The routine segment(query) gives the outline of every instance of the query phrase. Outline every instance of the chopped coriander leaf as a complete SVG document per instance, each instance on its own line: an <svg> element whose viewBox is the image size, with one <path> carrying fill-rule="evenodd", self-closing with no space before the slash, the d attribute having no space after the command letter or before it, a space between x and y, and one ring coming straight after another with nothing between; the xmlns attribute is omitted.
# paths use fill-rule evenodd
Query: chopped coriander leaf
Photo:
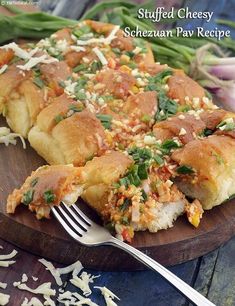
<svg viewBox="0 0 235 306"><path fill-rule="evenodd" d="M176 141L172 140L165 140L159 148L162 152L164 154L169 154L172 149L175 149L180 147L179 145Z"/></svg>
<svg viewBox="0 0 235 306"><path fill-rule="evenodd" d="M66 86L64 82L65 81L60 81L59 84L62 88L65 88Z"/></svg>
<svg viewBox="0 0 235 306"><path fill-rule="evenodd" d="M55 116L54 119L57 124L61 121L65 119L65 117L63 115L59 114Z"/></svg>
<svg viewBox="0 0 235 306"><path fill-rule="evenodd" d="M79 65L74 68L73 67L73 72L77 73L78 72L82 71L83 70L87 70L88 66L87 64L81 64Z"/></svg>
<svg viewBox="0 0 235 306"><path fill-rule="evenodd" d="M30 186L33 187L38 183L39 178L37 177L35 178L31 181Z"/></svg>
<svg viewBox="0 0 235 306"><path fill-rule="evenodd" d="M206 136L204 137L209 136L213 134L213 130L206 128L206 130L205 128L201 134L201 136Z"/></svg>
<svg viewBox="0 0 235 306"><path fill-rule="evenodd" d="M104 127L106 129L110 129L111 127L112 116L111 115L99 114L95 116L98 118L96 119L99 119Z"/></svg>
<svg viewBox="0 0 235 306"><path fill-rule="evenodd" d="M127 216L123 216L121 219L121 223L124 225L129 225L130 223L130 222Z"/></svg>
<svg viewBox="0 0 235 306"><path fill-rule="evenodd" d="M21 60L20 59L18 56L14 56L8 64L9 65L11 65Z"/></svg>
<svg viewBox="0 0 235 306"><path fill-rule="evenodd" d="M146 201L148 199L148 195L147 194L144 190L143 188L141 191L143 200Z"/></svg>
<svg viewBox="0 0 235 306"><path fill-rule="evenodd" d="M33 79L33 83L39 87L41 90L45 85L43 81L40 77L36 77Z"/></svg>
<svg viewBox="0 0 235 306"><path fill-rule="evenodd" d="M126 64L126 65L132 69L135 69L137 66L137 64L133 62L130 61L130 62Z"/></svg>
<svg viewBox="0 0 235 306"><path fill-rule="evenodd" d="M99 63L98 61L94 61L91 65L90 70L92 73L96 73L97 70L101 70L102 66L102 64L99 60Z"/></svg>
<svg viewBox="0 0 235 306"><path fill-rule="evenodd" d="M87 25L84 25L84 26L78 29L79 28L74 29L72 32L72 34L76 36L78 38L79 38L85 34L87 34L91 32L91 28Z"/></svg>
<svg viewBox="0 0 235 306"><path fill-rule="evenodd" d="M49 203L47 204L54 202L54 201L56 197L52 190L48 190L44 192L43 197L46 203Z"/></svg>
<svg viewBox="0 0 235 306"><path fill-rule="evenodd" d="M176 170L178 174L191 174L195 173L194 169L190 166L182 165L183 166L179 166Z"/></svg>
<svg viewBox="0 0 235 306"><path fill-rule="evenodd" d="M121 55L121 50L118 48L112 48L112 51L117 55Z"/></svg>
<svg viewBox="0 0 235 306"><path fill-rule="evenodd" d="M28 205L32 202L34 194L34 190L32 189L29 190L23 194L22 203L26 205Z"/></svg>
<svg viewBox="0 0 235 306"><path fill-rule="evenodd" d="M75 89L75 94L85 87L85 86L87 82L87 78L83 77L81 77L77 82Z"/></svg>
<svg viewBox="0 0 235 306"><path fill-rule="evenodd" d="M161 89L160 85L158 84L153 83L149 82L150 83L146 86L145 86L144 90L147 91L160 91Z"/></svg>
<svg viewBox="0 0 235 306"><path fill-rule="evenodd" d="M165 84L168 77L172 75L173 73L171 69L165 69L154 76L149 78L150 83L156 83Z"/></svg>
<svg viewBox="0 0 235 306"><path fill-rule="evenodd" d="M138 167L138 175L141 180L147 179L148 178L147 165L145 164L140 164Z"/></svg>
<svg viewBox="0 0 235 306"><path fill-rule="evenodd" d="M125 211L132 203L130 199L126 198L125 199L122 205L119 206L119 210L121 211Z"/></svg>
<svg viewBox="0 0 235 306"><path fill-rule="evenodd" d="M75 112L80 112L84 109L82 107L75 104L71 104L70 106L69 104L69 110L71 110Z"/></svg>
<svg viewBox="0 0 235 306"><path fill-rule="evenodd" d="M133 58L135 55L136 54L132 51L126 51L125 54L131 58Z"/></svg>
<svg viewBox="0 0 235 306"><path fill-rule="evenodd" d="M99 97L102 98L105 102L108 101L112 100L115 98L111 95L103 95Z"/></svg>
<svg viewBox="0 0 235 306"><path fill-rule="evenodd" d="M85 93L83 92L76 92L76 99L79 100L85 100L87 97Z"/></svg>
<svg viewBox="0 0 235 306"><path fill-rule="evenodd" d="M132 156L136 164L137 163L143 163L150 160L152 156L152 154L150 150L146 148L142 148L134 147L128 150L128 154Z"/></svg>
<svg viewBox="0 0 235 306"><path fill-rule="evenodd" d="M187 112L192 109L191 108L189 105L179 105L178 108L178 110L176 111L181 112Z"/></svg>
<svg viewBox="0 0 235 306"><path fill-rule="evenodd" d="M153 156L153 158L155 161L159 166L163 165L164 161L162 157L159 155L157 154Z"/></svg>
<svg viewBox="0 0 235 306"><path fill-rule="evenodd" d="M158 94L158 110L155 117L157 121L161 121L164 120L173 115L176 114L176 113L178 109L178 103L173 100L168 98L164 92L162 91L161 90Z"/></svg>

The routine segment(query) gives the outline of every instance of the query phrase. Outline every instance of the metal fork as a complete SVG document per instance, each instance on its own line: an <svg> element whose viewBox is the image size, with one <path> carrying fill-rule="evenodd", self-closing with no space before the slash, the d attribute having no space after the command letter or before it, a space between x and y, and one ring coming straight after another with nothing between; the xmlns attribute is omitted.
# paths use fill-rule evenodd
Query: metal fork
<svg viewBox="0 0 235 306"><path fill-rule="evenodd" d="M216 306L186 283L164 267L154 260L145 254L126 243L117 239L110 234L108 230L89 219L75 204L69 207L62 203L61 206L56 207L52 207L52 211L57 219L70 236L82 244L88 246L110 245L115 246L127 252L151 269L159 273L163 277L189 300L196 305L201 306Z"/></svg>

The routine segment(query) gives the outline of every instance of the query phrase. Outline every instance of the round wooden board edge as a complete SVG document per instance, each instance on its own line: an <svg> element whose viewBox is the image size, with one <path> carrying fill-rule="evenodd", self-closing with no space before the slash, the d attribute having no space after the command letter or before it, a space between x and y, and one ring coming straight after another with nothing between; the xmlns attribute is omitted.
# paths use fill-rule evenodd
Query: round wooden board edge
<svg viewBox="0 0 235 306"><path fill-rule="evenodd" d="M79 259L85 267L96 270L111 271L136 271L146 269L143 265L122 250L111 246L89 247L84 246L69 237L67 240L61 238L58 244L58 239L46 233L40 232L36 232L31 228L21 224L20 229L18 223L12 218L9 224L9 218L0 213L0 238L34 254L62 264L70 264ZM203 233L198 237L195 243L195 237L173 243L160 246L148 247L144 247L139 249L165 266L170 266L182 263L204 255L215 249L230 239L235 233L235 223L230 221L230 225L225 228L223 224L219 224L211 232ZM22 242L21 235L27 230L27 239ZM214 242L208 245L208 238ZM102 259L97 263L97 257ZM223 235L223 241L219 238ZM21 240L21 244L17 243ZM68 252L64 252L67 248Z"/></svg>

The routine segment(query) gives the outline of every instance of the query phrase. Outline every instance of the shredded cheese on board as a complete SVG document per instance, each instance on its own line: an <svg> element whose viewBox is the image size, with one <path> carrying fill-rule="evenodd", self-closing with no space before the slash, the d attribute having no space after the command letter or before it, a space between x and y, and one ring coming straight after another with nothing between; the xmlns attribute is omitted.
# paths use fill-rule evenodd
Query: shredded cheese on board
<svg viewBox="0 0 235 306"><path fill-rule="evenodd" d="M7 283L4 283L0 282L0 288L2 289L6 289L7 287Z"/></svg>
<svg viewBox="0 0 235 306"><path fill-rule="evenodd" d="M8 304L10 299L10 295L5 294L1 293L0 294L0 305L3 306Z"/></svg>
<svg viewBox="0 0 235 306"><path fill-rule="evenodd" d="M24 65L18 65L16 66L22 70L24 70L28 71L32 68L40 63L47 64L48 64L59 61L55 58L46 58L48 57L46 54L39 57L34 57L30 58L28 62Z"/></svg>
<svg viewBox="0 0 235 306"><path fill-rule="evenodd" d="M19 134L15 133L11 133L10 129L6 127L0 127L0 143L2 143L6 145L7 147L10 144L16 145L16 140L15 138L19 137L22 143L24 149L26 149L26 144L24 138Z"/></svg>
<svg viewBox="0 0 235 306"><path fill-rule="evenodd" d="M24 300L22 304L20 305L23 306L43 306L43 305L40 300L35 297L34 297L29 301L26 297Z"/></svg>
<svg viewBox="0 0 235 306"><path fill-rule="evenodd" d="M56 292L55 290L51 288L51 282L44 283L38 286L37 288L33 289L29 287L25 284L23 284L20 282L15 282L14 281L13 286L16 287L21 290L27 291L32 293L39 294L47 296L55 296Z"/></svg>
<svg viewBox="0 0 235 306"><path fill-rule="evenodd" d="M0 261L0 267L8 267L16 262L17 261Z"/></svg>
<svg viewBox="0 0 235 306"><path fill-rule="evenodd" d="M86 297L90 295L92 292L90 288L89 283L93 283L95 278L101 277L99 276L101 275L93 276L85 272L82 272L81 276L79 277L76 276L71 279L70 280L70 281L73 285L77 287L83 291L83 293Z"/></svg>
<svg viewBox="0 0 235 306"><path fill-rule="evenodd" d="M116 298L116 299L120 300L114 293L107 288L105 287L101 287L95 286L93 287L99 289L104 297L105 301L107 306L117 306L117 304L112 300Z"/></svg>
<svg viewBox="0 0 235 306"><path fill-rule="evenodd" d="M10 254L2 255L0 255L0 260L4 260L11 259L17 255L15 254L19 253L15 250L13 250Z"/></svg>

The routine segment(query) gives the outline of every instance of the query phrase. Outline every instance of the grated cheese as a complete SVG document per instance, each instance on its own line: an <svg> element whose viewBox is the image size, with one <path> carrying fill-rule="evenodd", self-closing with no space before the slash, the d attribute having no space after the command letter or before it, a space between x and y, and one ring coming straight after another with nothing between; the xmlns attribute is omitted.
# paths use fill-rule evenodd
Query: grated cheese
<svg viewBox="0 0 235 306"><path fill-rule="evenodd" d="M7 66L6 64L2 66L0 70L0 74L4 73L7 69L8 68L8 64Z"/></svg>
<svg viewBox="0 0 235 306"><path fill-rule="evenodd" d="M16 137L19 137L22 143L24 149L26 149L26 144L24 138L19 134L15 133L11 133L10 129L6 127L0 127L0 143L2 143L6 145L7 147L10 144L16 145Z"/></svg>
<svg viewBox="0 0 235 306"><path fill-rule="evenodd" d="M73 277L77 276L80 271L81 271L83 267L80 261L76 261L76 262L66 267L62 268L58 268L56 269L52 263L44 259L39 259L38 261L43 264L46 268L46 270L50 271L50 272L54 278L57 284L57 285L62 286L62 284L61 275L71 273L69 272L73 272Z"/></svg>
<svg viewBox="0 0 235 306"><path fill-rule="evenodd" d="M62 286L63 283L62 282L59 271L56 269L52 263L44 259L39 259L38 261L46 267L46 271L47 270L51 273L55 280L57 284L57 285Z"/></svg>
<svg viewBox="0 0 235 306"><path fill-rule="evenodd" d="M93 287L99 289L104 297L105 301L107 306L117 306L117 304L113 301L115 298L119 300L120 300L114 293L107 288L105 287L101 287L95 286Z"/></svg>
<svg viewBox="0 0 235 306"><path fill-rule="evenodd" d="M109 45L112 41L112 40L116 38L116 36L115 36L120 27L121 26L115 26L111 32L110 32L109 36L105 37L96 38L92 38L88 40L77 40L77 38L73 35L71 36L73 40L75 40L77 43L77 45L86 45L103 43L107 45Z"/></svg>
<svg viewBox="0 0 235 306"><path fill-rule="evenodd" d="M28 281L28 276L24 273L22 276L21 282L24 283Z"/></svg>
<svg viewBox="0 0 235 306"><path fill-rule="evenodd" d="M107 65L108 63L108 62L102 52L96 47L91 50L97 55L97 56L102 64L103 65Z"/></svg>
<svg viewBox="0 0 235 306"><path fill-rule="evenodd" d="M55 290L51 288L51 282L44 283L40 285L35 289L33 289L29 287L25 284L23 284L19 282L15 282L14 281L13 286L16 287L21 290L27 291L32 293L39 294L47 296L55 296L56 292Z"/></svg>
<svg viewBox="0 0 235 306"><path fill-rule="evenodd" d="M26 297L24 300L22 304L20 305L23 306L43 306L43 305L40 300L35 297L34 297L29 301Z"/></svg>
<svg viewBox="0 0 235 306"><path fill-rule="evenodd" d="M17 261L0 261L0 267L8 267L16 262Z"/></svg>
<svg viewBox="0 0 235 306"><path fill-rule="evenodd" d="M10 295L5 294L1 293L0 294L0 305L2 305L3 306L8 304L10 299Z"/></svg>
<svg viewBox="0 0 235 306"><path fill-rule="evenodd" d="M39 57L34 57L30 58L28 62L26 64L22 65L18 65L16 66L22 70L29 70L35 66L40 63L47 64L53 63L54 62L58 62L58 59L54 58L46 58L49 57L45 54Z"/></svg>
<svg viewBox="0 0 235 306"><path fill-rule="evenodd" d="M183 128L181 128L179 134L179 136L182 136L187 134L187 131Z"/></svg>
<svg viewBox="0 0 235 306"><path fill-rule="evenodd" d="M6 289L7 287L7 283L4 283L0 282L0 288L2 289Z"/></svg>
<svg viewBox="0 0 235 306"><path fill-rule="evenodd" d="M0 255L0 260L13 259L11 258L15 257L18 252L15 250L13 250L10 254L2 255Z"/></svg>
<svg viewBox="0 0 235 306"><path fill-rule="evenodd" d="M101 277L99 276L101 275L93 276L91 275L86 272L82 272L81 276L80 277L76 276L73 276L73 278L69 280L72 284L82 290L84 295L87 297L88 296L92 293L90 287L89 288L89 283L93 283L95 278Z"/></svg>
<svg viewBox="0 0 235 306"><path fill-rule="evenodd" d="M14 51L15 55L21 58L22 59L29 59L32 55L28 52L25 50L21 48L14 42L7 44L1 47L0 48L1 49L8 49L6 50L10 49Z"/></svg>
<svg viewBox="0 0 235 306"><path fill-rule="evenodd" d="M70 49L75 51L78 52L83 52L87 50L83 47L79 46L71 46Z"/></svg>

